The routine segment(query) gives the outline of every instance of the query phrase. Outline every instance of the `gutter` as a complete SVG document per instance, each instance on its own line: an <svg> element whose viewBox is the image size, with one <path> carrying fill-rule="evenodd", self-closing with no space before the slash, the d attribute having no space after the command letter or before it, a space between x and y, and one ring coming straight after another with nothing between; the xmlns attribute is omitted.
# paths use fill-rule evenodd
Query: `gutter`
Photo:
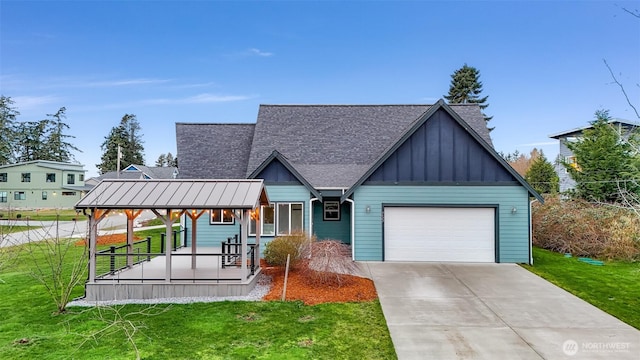
<svg viewBox="0 0 640 360"><path fill-rule="evenodd" d="M344 200L351 203L351 242L352 256L352 260L355 261L355 204L354 200L348 198Z"/></svg>
<svg viewBox="0 0 640 360"><path fill-rule="evenodd" d="M529 210L529 265L533 265L533 261L532 238L533 227L532 220L532 206L534 202L538 201L538 200L534 198L535 199L529 202L529 207L528 212Z"/></svg>
<svg viewBox="0 0 640 360"><path fill-rule="evenodd" d="M313 204L314 202L320 200L316 197L312 198L311 198L309 202L310 206L309 211L309 225L308 234L309 238L311 238L313 234Z"/></svg>

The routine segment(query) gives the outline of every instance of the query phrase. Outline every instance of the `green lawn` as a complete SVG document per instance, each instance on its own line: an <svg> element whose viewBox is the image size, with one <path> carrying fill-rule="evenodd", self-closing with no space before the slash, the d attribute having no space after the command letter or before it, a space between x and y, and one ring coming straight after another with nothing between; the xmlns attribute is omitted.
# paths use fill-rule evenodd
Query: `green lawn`
<svg viewBox="0 0 640 360"><path fill-rule="evenodd" d="M640 329L640 262L633 263L616 261L607 261L604 266L596 266L581 262L576 258L566 258L561 254L538 248L534 248L534 266L522 266L533 272L634 327Z"/></svg>
<svg viewBox="0 0 640 360"><path fill-rule="evenodd" d="M35 229L40 227L38 226L22 226L4 225L0 225L0 235L2 234L6 234L25 231L29 229Z"/></svg>
<svg viewBox="0 0 640 360"><path fill-rule="evenodd" d="M21 220L26 220L28 216L30 221L54 221L57 219L61 221L82 220L87 220L87 217L81 213L83 212L77 213L72 209L54 209L32 210L21 210L11 209L11 211L4 209L0 209L0 218L4 219Z"/></svg>
<svg viewBox="0 0 640 360"><path fill-rule="evenodd" d="M151 359L337 359L346 357L356 359L395 359L396 355L389 335L379 302L330 304L307 306L299 302L226 302L185 305L160 305L150 310L160 314L148 316L136 313L150 308L142 305L129 305L118 307L120 316L140 329L133 336L142 358ZM55 306L45 293L42 286L33 280L29 273L30 261L25 254L21 254L15 266L0 273L0 312L0 358L5 359L134 359L135 353L122 330L115 331L93 341L85 342L87 336L107 326L99 317L98 309L70 308L69 313L54 316ZM104 319L118 319L113 312L106 311ZM75 296L83 295L82 286L75 289Z"/></svg>

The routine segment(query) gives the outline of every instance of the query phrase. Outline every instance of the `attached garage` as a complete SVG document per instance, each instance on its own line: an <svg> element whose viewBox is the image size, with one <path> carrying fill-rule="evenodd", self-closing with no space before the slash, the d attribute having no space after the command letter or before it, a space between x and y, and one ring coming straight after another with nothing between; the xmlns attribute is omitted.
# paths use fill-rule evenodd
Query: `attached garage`
<svg viewBox="0 0 640 360"><path fill-rule="evenodd" d="M496 207L408 207L386 206L384 210L384 260L389 261L476 262L496 262Z"/></svg>

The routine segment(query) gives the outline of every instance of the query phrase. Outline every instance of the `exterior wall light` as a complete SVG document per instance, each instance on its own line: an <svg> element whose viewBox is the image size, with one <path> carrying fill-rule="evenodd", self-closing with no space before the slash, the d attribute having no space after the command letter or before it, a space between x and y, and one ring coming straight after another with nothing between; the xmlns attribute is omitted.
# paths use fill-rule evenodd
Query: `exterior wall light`
<svg viewBox="0 0 640 360"><path fill-rule="evenodd" d="M365 211L367 214L371 212L371 208L368 204L365 208Z"/></svg>
<svg viewBox="0 0 640 360"><path fill-rule="evenodd" d="M511 213L514 214L517 212L517 208L514 206L513 208L512 206Z"/></svg>

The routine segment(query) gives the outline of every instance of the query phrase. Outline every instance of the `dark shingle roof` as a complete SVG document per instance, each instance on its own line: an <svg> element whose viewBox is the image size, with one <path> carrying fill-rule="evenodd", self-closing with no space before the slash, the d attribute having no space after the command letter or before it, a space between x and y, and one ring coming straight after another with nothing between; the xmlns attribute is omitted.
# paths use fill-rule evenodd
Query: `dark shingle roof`
<svg viewBox="0 0 640 360"><path fill-rule="evenodd" d="M398 141L431 105L261 105L256 124L177 124L177 139L181 178L245 178L253 172L276 150L315 188L338 187L350 187L366 172L385 151ZM491 144L488 130L480 109L476 104L450 105L487 143ZM211 156L214 152L206 149L221 147L213 144L226 144L230 156Z"/></svg>
<svg viewBox="0 0 640 360"><path fill-rule="evenodd" d="M176 123L177 155L179 159L179 179L241 179L246 178L247 165L253 137L255 124L222 124L200 123Z"/></svg>

